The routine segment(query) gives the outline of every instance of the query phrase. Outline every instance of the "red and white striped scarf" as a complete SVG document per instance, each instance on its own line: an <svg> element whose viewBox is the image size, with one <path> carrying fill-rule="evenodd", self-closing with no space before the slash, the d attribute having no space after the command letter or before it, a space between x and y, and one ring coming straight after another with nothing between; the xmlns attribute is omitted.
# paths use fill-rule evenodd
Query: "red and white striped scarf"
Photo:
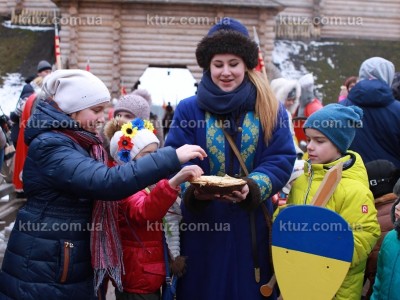
<svg viewBox="0 0 400 300"><path fill-rule="evenodd" d="M91 259L94 270L94 288L96 294L106 275L106 274L114 281L118 289L122 291L121 275L123 271L122 250L121 241L119 233L118 221L118 205L116 201L107 201L95 200L92 215L92 227L90 243L91 247ZM84 131L64 130L60 132L68 136L82 147L89 152L90 156L98 161L104 162L107 166L108 156L106 151L102 145L101 139L97 136L89 132Z"/></svg>

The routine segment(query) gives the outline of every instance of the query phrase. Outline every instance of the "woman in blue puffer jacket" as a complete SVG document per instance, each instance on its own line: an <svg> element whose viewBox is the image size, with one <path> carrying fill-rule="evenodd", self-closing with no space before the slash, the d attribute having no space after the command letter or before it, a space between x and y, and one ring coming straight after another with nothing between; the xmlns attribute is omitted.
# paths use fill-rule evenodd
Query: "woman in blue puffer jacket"
<svg viewBox="0 0 400 300"><path fill-rule="evenodd" d="M180 169L181 164L195 158L203 158L207 154L198 146L186 145L176 150L171 147L167 147L136 161L109 169L105 164L107 157L96 132L98 125L104 122L104 109L110 98L109 92L103 82L89 72L78 70L59 70L46 77L44 90L49 98L38 105L25 130L25 141L29 146L28 154L23 171L24 190L27 196L27 203L18 213L7 247L0 275L0 299L103 299L101 292L102 279L107 275L118 281L122 270L119 238L115 231L116 202L103 200L116 200L124 198L164 178Z"/></svg>

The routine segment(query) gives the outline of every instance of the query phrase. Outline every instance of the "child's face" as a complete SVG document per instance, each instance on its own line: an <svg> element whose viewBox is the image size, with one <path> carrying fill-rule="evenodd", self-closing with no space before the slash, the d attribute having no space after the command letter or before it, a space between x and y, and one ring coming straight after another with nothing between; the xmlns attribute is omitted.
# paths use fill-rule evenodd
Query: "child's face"
<svg viewBox="0 0 400 300"><path fill-rule="evenodd" d="M295 101L295 98L287 98L285 101L284 105L286 109L290 110L290 108L294 105Z"/></svg>
<svg viewBox="0 0 400 300"><path fill-rule="evenodd" d="M115 118L119 120L119 124L121 125L128 122L132 121L136 117L132 114L131 113L122 111L117 114Z"/></svg>
<svg viewBox="0 0 400 300"><path fill-rule="evenodd" d="M338 149L327 137L317 130L310 128L305 129L305 133L307 137L307 150L309 158L312 164L323 164L332 162L341 157L341 154Z"/></svg>
<svg viewBox="0 0 400 300"><path fill-rule="evenodd" d="M395 220L397 221L400 217L400 203L398 203L395 207Z"/></svg>
<svg viewBox="0 0 400 300"><path fill-rule="evenodd" d="M96 134L100 125L102 125L105 121L104 114L104 110L107 104L108 103L103 103L105 104L96 105L71 114L71 118L78 122L83 129L85 130Z"/></svg>
<svg viewBox="0 0 400 300"><path fill-rule="evenodd" d="M146 155L147 155L154 152L158 149L158 145L157 143L154 143L150 144L145 147L136 155L135 160L145 156Z"/></svg>

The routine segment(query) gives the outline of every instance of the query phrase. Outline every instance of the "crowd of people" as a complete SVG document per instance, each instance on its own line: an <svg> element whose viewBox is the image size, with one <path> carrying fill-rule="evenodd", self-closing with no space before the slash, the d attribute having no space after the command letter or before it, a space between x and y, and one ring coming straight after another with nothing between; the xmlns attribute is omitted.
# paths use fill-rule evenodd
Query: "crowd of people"
<svg viewBox="0 0 400 300"><path fill-rule="evenodd" d="M337 103L325 105L315 95L314 75L309 73L298 79L274 78L271 82L255 68L258 63L258 45L252 40L246 27L238 20L225 18L212 27L197 45L195 55L203 73L196 95L183 100L174 108L168 102L161 123L151 114L151 95L140 88L120 97L113 107L109 106L111 96L105 84L91 72L80 70L56 70L46 61L39 61L36 76L24 86L15 110L10 117L0 117L0 166L14 156L13 183L19 197L27 198L26 204L19 211L9 239L0 273L0 299L38 299L48 296L58 299L104 299L109 281L115 286L116 300L167 300L171 299L218 300L265 299L259 288L273 277L274 271L271 249L271 228L274 216L293 205L310 205L328 170L339 165L343 167L341 181L324 206L339 214L350 226L357 224L359 230L353 230L354 250L350 268L333 299L398 299L400 240L400 122L399 75L390 61L380 57L369 58L361 64L358 76L348 76L338 94ZM228 176L245 179L240 189L227 193L215 193L189 183L203 175ZM281 290L275 287L268 299L277 299ZM7 147L14 145L14 152Z"/></svg>

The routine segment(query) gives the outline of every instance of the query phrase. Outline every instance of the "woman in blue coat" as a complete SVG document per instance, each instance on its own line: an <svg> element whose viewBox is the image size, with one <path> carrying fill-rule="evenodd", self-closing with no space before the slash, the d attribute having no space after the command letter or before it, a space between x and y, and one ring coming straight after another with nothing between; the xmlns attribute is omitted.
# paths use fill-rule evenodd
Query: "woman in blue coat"
<svg viewBox="0 0 400 300"><path fill-rule="evenodd" d="M103 200L119 200L134 193L180 169L180 165L196 157L201 159L205 153L200 147L188 145L176 150L169 146L134 162L110 169L105 164L107 155L97 135L97 129L104 121L104 109L110 99L110 94L103 82L89 72L78 70L59 70L46 77L44 89L48 97L46 101L39 103L25 130L25 141L29 146L28 154L23 171L24 190L27 196L27 204L19 211L7 246L0 276L0 299L80 299L84 300L100 298L101 293L95 293L106 274L110 276L118 283L120 273L122 269L119 238L116 232L116 202Z"/></svg>
<svg viewBox="0 0 400 300"><path fill-rule="evenodd" d="M225 18L210 30L197 46L196 55L198 64L205 70L196 95L180 102L176 109L167 140L165 144L176 148L186 143L198 144L205 149L209 157L203 161L194 160L203 170L206 175L227 175L246 178L247 183L242 190L228 195L207 194L190 186L182 189L183 199L182 210L183 218L181 242L181 254L187 257L187 272L178 283L177 299L208 300L220 300L265 299L260 292L260 286L270 279L272 271L269 262L270 256L268 227L263 211L263 205L269 216L272 211L271 196L281 189L287 182L292 171L296 155L285 109L274 97L266 79L254 69L258 61L258 47L250 38L247 29L237 20ZM232 138L250 174L247 177L224 134L224 131ZM275 291L269 299L276 299ZM260 269L261 279L257 277Z"/></svg>

